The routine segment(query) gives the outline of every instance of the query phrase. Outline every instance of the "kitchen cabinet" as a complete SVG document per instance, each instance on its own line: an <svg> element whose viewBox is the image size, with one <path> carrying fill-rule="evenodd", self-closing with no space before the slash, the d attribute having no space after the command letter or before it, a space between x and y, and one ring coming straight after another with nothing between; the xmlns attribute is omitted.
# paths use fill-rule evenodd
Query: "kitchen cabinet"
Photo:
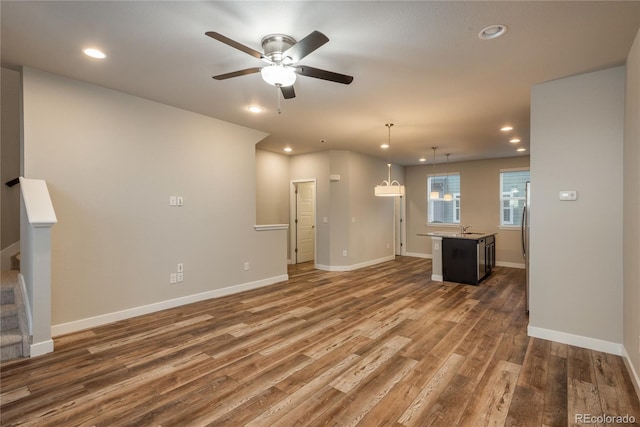
<svg viewBox="0 0 640 427"><path fill-rule="evenodd" d="M490 274L492 269L495 265L495 235L483 235L476 238L466 235L463 237L443 237L442 242L442 270L443 280L448 281L476 285L487 276Z"/></svg>

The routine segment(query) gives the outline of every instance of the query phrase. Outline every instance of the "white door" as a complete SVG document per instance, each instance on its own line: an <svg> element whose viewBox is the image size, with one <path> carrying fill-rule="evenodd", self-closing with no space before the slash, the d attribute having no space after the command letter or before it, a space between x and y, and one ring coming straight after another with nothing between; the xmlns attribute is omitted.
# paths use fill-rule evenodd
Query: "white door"
<svg viewBox="0 0 640 427"><path fill-rule="evenodd" d="M301 182L297 183L296 206L296 248L297 250L296 263L300 263L315 260L315 182Z"/></svg>

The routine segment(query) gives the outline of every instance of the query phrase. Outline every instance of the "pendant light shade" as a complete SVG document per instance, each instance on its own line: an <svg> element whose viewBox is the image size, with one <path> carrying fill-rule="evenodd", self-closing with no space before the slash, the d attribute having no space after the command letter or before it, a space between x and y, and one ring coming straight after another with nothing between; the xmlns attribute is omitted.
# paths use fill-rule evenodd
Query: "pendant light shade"
<svg viewBox="0 0 640 427"><path fill-rule="evenodd" d="M436 163L435 159L436 155L436 151L437 147L433 146L435 147L432 147L433 151L433 165L434 171L431 188L430 195L430 199L432 200L436 200L440 199L440 195L439 191L434 191L433 188L433 183L434 183L437 176L436 171Z"/></svg>
<svg viewBox="0 0 640 427"><path fill-rule="evenodd" d="M388 161L387 165L388 169L388 179L382 182L382 184L378 185L374 188L374 192L375 196L382 197L396 197L403 196L405 192L405 188L399 182L395 180L391 181L391 172L390 151L391 147L390 140L390 133L393 123L388 123L384 125L388 128Z"/></svg>

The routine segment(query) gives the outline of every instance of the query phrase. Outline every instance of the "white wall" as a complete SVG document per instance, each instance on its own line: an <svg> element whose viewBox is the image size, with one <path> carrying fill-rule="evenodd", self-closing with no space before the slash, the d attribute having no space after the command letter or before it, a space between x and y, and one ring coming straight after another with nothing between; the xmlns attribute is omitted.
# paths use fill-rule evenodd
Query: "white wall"
<svg viewBox="0 0 640 427"><path fill-rule="evenodd" d="M539 84L532 89L531 122L531 168L532 196L530 254L530 318L529 333L535 336L620 354L622 339L622 188L624 95L625 73L624 66L610 69ZM559 201L559 190L578 190L578 200L573 202Z"/></svg>
<svg viewBox="0 0 640 427"><path fill-rule="evenodd" d="M640 209L640 32L639 30L627 59L627 75L625 105L624 158L623 244L624 308L624 345L627 358L632 367L638 394L640 395L640 264Z"/></svg>
<svg viewBox="0 0 640 427"><path fill-rule="evenodd" d="M258 232L254 230L256 215L256 183L255 144L265 137L264 133L106 89L26 68L23 75L24 93L24 176L46 180L59 221L52 231L52 319L55 333L67 332L168 306L286 279L286 231ZM177 263L184 263L184 283L169 284L169 275L176 272ZM184 207L169 207L169 195L183 196ZM244 270L244 261L251 263L249 271Z"/></svg>
<svg viewBox="0 0 640 427"><path fill-rule="evenodd" d="M499 229L501 212L500 197L500 169L529 168L529 155L506 158L463 162L451 162L448 166L448 171L460 173L461 183L461 223L472 226L471 231L496 233L496 260L499 265L524 268L521 245L520 228ZM417 235L440 230L452 231L442 226L427 225L427 176L433 173L433 164L406 167L407 199L407 251L413 255L431 257L431 238ZM438 171L444 173L442 165L438 165Z"/></svg>

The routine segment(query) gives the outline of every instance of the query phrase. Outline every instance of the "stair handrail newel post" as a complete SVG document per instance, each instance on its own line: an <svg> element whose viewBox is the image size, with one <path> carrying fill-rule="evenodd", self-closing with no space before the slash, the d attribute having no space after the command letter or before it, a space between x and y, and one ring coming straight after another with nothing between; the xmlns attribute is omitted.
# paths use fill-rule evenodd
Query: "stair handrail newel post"
<svg viewBox="0 0 640 427"><path fill-rule="evenodd" d="M20 275L26 289L26 303L28 310L27 314L30 321L31 345L30 349L31 357L53 352L53 343L51 332L51 227L58 222L46 182L40 179L32 179L20 177L21 201L21 234L20 240L21 262L21 271Z"/></svg>

